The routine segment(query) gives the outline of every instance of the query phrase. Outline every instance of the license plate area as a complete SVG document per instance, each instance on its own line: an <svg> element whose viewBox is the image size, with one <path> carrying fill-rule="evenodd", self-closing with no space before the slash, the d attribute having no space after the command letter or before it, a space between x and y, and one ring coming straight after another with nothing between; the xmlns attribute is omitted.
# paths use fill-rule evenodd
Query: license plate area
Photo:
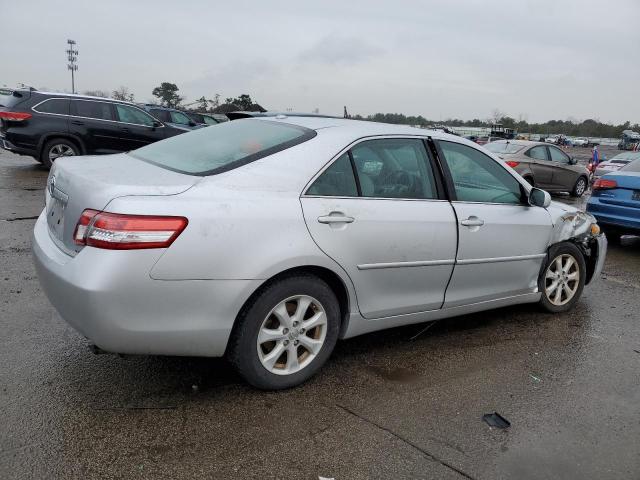
<svg viewBox="0 0 640 480"><path fill-rule="evenodd" d="M47 222L50 230L54 236L60 240L63 240L64 228L64 211L66 207L66 202L64 202L60 199L52 196L47 207Z"/></svg>

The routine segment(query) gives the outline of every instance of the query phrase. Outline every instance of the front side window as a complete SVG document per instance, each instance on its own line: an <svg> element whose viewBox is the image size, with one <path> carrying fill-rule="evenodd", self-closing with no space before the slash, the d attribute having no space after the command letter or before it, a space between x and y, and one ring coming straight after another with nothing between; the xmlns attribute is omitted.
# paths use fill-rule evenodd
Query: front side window
<svg viewBox="0 0 640 480"><path fill-rule="evenodd" d="M363 197L417 199L438 199L434 175L422 139L377 139L362 142L356 145L351 151Z"/></svg>
<svg viewBox="0 0 640 480"><path fill-rule="evenodd" d="M172 111L170 111L171 122L174 123L184 125L188 125L192 122L191 121L186 115L180 112Z"/></svg>
<svg viewBox="0 0 640 480"><path fill-rule="evenodd" d="M551 160L555 162L568 164L569 162L569 157L563 152L559 149L555 147L549 147L549 149Z"/></svg>
<svg viewBox="0 0 640 480"><path fill-rule="evenodd" d="M41 113L59 114L64 115L69 115L69 111L70 101L67 99L49 99L33 108L34 110Z"/></svg>
<svg viewBox="0 0 640 480"><path fill-rule="evenodd" d="M474 148L456 143L444 141L439 141L440 145L453 180L457 201L490 203L521 204L522 192L520 183L504 168L496 161Z"/></svg>
<svg viewBox="0 0 640 480"><path fill-rule="evenodd" d="M119 121L122 122L147 126L153 126L154 122L153 118L148 115L140 110L136 108L126 105L116 104L115 106Z"/></svg>
<svg viewBox="0 0 640 480"><path fill-rule="evenodd" d="M167 122L171 122L171 118L168 111L159 109L152 109L148 112L157 119L161 121Z"/></svg>
<svg viewBox="0 0 640 480"><path fill-rule="evenodd" d="M307 195L330 196L353 197L358 196L357 185L349 156L346 152L335 161L321 174L307 191Z"/></svg>
<svg viewBox="0 0 640 480"><path fill-rule="evenodd" d="M210 125L214 125L219 123L215 118L205 115L202 116L205 124Z"/></svg>
<svg viewBox="0 0 640 480"><path fill-rule="evenodd" d="M306 128L279 122L253 119L245 119L221 124L215 128L202 128L142 147L129 153L133 157L164 168L182 173L194 175L210 175L230 170L304 142L316 136L316 132Z"/></svg>
<svg viewBox="0 0 640 480"><path fill-rule="evenodd" d="M104 120L114 120L113 112L110 103L94 101L74 100L72 103L75 110L75 115L80 117Z"/></svg>
<svg viewBox="0 0 640 480"><path fill-rule="evenodd" d="M539 146L534 147L527 152L525 154L531 158L538 160L548 160L546 152L546 146L541 145Z"/></svg>

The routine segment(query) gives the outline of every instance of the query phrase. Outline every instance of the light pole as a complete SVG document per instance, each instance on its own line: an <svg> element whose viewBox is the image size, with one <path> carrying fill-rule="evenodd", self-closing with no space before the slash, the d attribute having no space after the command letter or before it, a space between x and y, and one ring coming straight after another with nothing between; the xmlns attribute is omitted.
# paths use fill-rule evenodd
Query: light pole
<svg viewBox="0 0 640 480"><path fill-rule="evenodd" d="M76 64L77 60L78 50L74 49L76 44L75 40L68 39L67 43L69 47L66 51L68 58L69 63L68 64L68 70L71 70L72 82L72 93L76 93L75 90L75 85L74 72L78 70L78 65Z"/></svg>

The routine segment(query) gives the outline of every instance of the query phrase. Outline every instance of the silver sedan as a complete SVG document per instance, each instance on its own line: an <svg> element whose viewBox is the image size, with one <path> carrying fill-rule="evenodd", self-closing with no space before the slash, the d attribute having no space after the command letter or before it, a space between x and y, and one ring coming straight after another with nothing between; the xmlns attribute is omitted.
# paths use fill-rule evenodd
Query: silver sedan
<svg viewBox="0 0 640 480"><path fill-rule="evenodd" d="M49 175L45 208L34 227L33 252L42 287L63 318L102 350L121 353L214 356L226 356L249 383L263 389L289 388L310 378L329 357L338 339L391 327L427 321L521 303L537 303L552 313L572 309L586 284L598 277L606 254L606 240L592 216L551 201L547 192L532 187L509 166L474 143L444 133L400 126L332 118L279 116L233 121L168 139L125 154L57 159Z"/></svg>

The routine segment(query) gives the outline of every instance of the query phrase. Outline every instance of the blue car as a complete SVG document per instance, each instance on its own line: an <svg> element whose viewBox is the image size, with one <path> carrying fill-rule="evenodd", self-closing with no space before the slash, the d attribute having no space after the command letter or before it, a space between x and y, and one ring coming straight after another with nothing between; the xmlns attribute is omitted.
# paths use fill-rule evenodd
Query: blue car
<svg viewBox="0 0 640 480"><path fill-rule="evenodd" d="M595 181L592 187L592 194L587 205L587 211L596 217L597 221L606 232L609 240L618 240L621 234L631 234L640 235L640 160L634 160L617 171L605 175Z"/></svg>

